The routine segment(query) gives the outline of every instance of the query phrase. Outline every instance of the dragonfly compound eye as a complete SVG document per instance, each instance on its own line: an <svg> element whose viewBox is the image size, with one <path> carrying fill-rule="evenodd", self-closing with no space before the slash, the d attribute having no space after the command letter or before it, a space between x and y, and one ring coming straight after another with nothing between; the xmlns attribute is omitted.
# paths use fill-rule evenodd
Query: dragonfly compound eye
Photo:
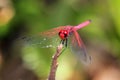
<svg viewBox="0 0 120 80"><path fill-rule="evenodd" d="M59 35L59 36L62 40L66 39L68 35L68 31L66 30L60 30Z"/></svg>

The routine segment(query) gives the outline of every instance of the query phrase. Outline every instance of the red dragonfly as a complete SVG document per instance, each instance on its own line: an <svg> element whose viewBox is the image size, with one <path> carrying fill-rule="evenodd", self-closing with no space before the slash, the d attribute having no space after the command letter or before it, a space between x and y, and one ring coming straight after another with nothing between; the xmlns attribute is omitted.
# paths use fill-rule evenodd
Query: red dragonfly
<svg viewBox="0 0 120 80"><path fill-rule="evenodd" d="M37 36L27 37L23 37L22 39L28 44L32 45L36 45L36 44L43 48L47 48L54 47L58 46L61 42L65 47L70 46L73 53L77 54L78 58L82 61L85 62L89 62L90 60L90 56L87 54L86 49L83 42L82 41L77 31L78 30L88 25L89 23L90 25L91 20L88 20L76 26L72 26L68 25L66 26L62 26L55 28L49 30L44 32L39 33Z"/></svg>

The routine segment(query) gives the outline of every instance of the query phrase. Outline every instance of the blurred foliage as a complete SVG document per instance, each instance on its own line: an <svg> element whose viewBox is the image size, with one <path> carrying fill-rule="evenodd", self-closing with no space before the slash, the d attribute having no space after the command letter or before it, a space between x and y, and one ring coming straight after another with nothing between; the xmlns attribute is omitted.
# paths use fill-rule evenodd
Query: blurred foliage
<svg viewBox="0 0 120 80"><path fill-rule="evenodd" d="M119 6L120 1L118 0L110 0L112 1L106 0L10 0L0 0L2 2L1 3L5 2L6 3L0 5L0 40L4 39L6 36L10 37L10 34L17 34L16 28L21 29L21 33L17 36L22 35L22 36L27 35L34 35L42 31L43 31L56 27L64 25L76 25L86 20L91 19L92 23L86 27L80 30L79 31L83 40L85 43L86 47L90 45L90 44L95 45L99 48L99 46L101 46L117 57L120 58L120 44L120 17L120 8L119 10L120 4ZM39 76L47 77L48 73L49 73L50 67L51 57L55 51L55 49L41 49L38 47L28 47L28 46L21 49L21 55L23 60L26 67L32 70ZM72 70L75 64L74 57L71 56L73 55L69 53L69 50L68 50L64 52L60 58L59 63L60 61L59 67L57 73L57 80L65 80L66 77L71 75L72 74ZM19 51L20 47L16 47L16 45L20 45L18 44L14 43L13 47L13 51L17 53L17 49Z"/></svg>

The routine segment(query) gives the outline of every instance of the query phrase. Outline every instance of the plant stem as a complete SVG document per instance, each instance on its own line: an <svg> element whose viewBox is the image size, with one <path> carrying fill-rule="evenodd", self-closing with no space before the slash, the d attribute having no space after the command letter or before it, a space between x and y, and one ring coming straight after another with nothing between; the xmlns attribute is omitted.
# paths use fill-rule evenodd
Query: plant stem
<svg viewBox="0 0 120 80"><path fill-rule="evenodd" d="M52 60L51 68L50 73L48 79L49 80L55 80L56 72L58 65L58 64L57 60L60 55L61 54L63 45L61 43L57 48L56 53L53 55Z"/></svg>

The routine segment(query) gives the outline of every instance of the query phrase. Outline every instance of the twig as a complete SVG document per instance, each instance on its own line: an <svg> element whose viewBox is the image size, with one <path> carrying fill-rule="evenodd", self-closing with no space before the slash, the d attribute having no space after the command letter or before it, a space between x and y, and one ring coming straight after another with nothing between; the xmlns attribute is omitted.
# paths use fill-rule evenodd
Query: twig
<svg viewBox="0 0 120 80"><path fill-rule="evenodd" d="M56 71L58 66L58 64L57 60L61 53L63 45L61 43L57 48L56 53L53 55L52 60L51 68L48 78L48 80L55 80Z"/></svg>

